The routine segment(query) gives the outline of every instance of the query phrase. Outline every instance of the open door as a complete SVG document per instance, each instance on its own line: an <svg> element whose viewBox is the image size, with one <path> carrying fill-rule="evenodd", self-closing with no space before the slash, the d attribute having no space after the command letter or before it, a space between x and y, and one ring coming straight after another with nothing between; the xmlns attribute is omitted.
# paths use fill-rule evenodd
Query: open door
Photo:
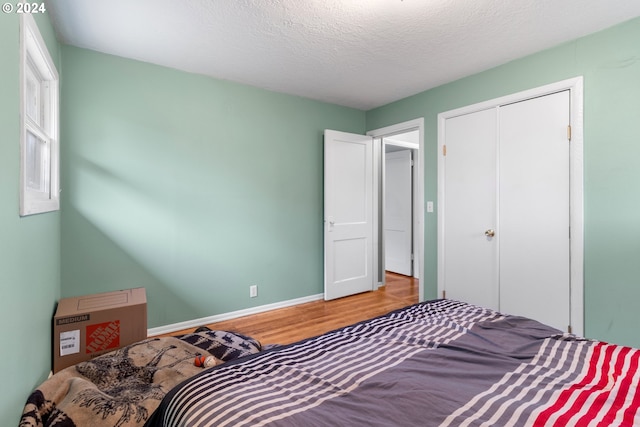
<svg viewBox="0 0 640 427"><path fill-rule="evenodd" d="M374 171L373 166L373 137L329 130L325 130L324 137L324 237L325 279L324 290L325 300L334 299L374 289L373 247L374 249L373 190Z"/></svg>
<svg viewBox="0 0 640 427"><path fill-rule="evenodd" d="M385 246L384 250L386 270L406 276L413 276L412 263L413 242L412 191L412 153L410 149L403 149L387 153L390 147L385 147L384 186L384 200L385 208L383 217Z"/></svg>

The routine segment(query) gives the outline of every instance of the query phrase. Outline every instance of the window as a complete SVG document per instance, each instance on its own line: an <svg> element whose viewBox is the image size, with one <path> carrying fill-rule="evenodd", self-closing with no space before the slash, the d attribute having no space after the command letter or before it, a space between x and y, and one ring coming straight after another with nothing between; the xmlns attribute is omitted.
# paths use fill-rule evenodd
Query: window
<svg viewBox="0 0 640 427"><path fill-rule="evenodd" d="M36 24L32 16L28 14L21 14L21 119L20 216L59 210L59 106L58 102L59 78L57 71Z"/></svg>

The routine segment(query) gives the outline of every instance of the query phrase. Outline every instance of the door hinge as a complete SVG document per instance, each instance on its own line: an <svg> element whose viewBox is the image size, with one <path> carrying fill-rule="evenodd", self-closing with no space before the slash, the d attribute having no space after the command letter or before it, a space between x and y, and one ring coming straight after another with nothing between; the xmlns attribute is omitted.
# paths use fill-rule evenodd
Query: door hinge
<svg viewBox="0 0 640 427"><path fill-rule="evenodd" d="M571 125L568 125L567 128L567 138L570 142L571 141L572 133Z"/></svg>
<svg viewBox="0 0 640 427"><path fill-rule="evenodd" d="M443 144L442 149L443 156L446 156L447 148L446 150L446 145L444 145Z"/></svg>

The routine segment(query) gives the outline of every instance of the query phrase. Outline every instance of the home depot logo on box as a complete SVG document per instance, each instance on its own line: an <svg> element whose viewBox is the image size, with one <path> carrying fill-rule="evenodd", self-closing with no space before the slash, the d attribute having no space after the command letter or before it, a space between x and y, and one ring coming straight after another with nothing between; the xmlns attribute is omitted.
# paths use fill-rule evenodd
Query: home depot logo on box
<svg viewBox="0 0 640 427"><path fill-rule="evenodd" d="M87 354L110 349L116 349L120 347L120 320L113 320L113 321L97 324L90 325L86 327L86 352Z"/></svg>

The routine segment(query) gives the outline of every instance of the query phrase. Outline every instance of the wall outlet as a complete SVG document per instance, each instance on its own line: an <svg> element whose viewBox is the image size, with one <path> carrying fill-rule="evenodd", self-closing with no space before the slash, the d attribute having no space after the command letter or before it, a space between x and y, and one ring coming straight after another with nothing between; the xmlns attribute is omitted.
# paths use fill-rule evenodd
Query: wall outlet
<svg viewBox="0 0 640 427"><path fill-rule="evenodd" d="M250 297L252 298L257 297L258 293L258 290L257 285L251 285L250 288Z"/></svg>

